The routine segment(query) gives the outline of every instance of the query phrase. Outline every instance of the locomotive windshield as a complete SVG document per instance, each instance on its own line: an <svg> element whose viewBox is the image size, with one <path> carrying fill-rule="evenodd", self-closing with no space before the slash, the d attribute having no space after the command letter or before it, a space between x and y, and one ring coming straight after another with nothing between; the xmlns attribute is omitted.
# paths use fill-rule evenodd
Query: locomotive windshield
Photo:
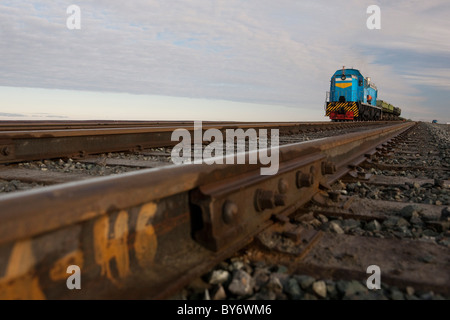
<svg viewBox="0 0 450 320"><path fill-rule="evenodd" d="M354 78L356 77L352 75L351 75L337 75L335 79L337 81L351 81L353 77Z"/></svg>

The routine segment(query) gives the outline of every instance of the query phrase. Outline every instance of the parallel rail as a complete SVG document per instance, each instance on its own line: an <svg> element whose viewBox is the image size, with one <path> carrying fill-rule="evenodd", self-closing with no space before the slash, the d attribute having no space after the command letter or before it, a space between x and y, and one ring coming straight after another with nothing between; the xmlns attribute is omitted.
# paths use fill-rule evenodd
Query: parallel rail
<svg viewBox="0 0 450 320"><path fill-rule="evenodd" d="M260 176L260 164L225 165L182 165L141 171L77 182L72 182L0 197L0 299L60 299L139 298L162 299L168 297L190 281L250 242L254 236L272 224L272 217L283 219L306 203L323 188L363 161L389 140L415 124L410 122L334 137L279 147L280 167L277 176ZM66 284L67 274L66 270L69 265L79 265L82 273L82 290L68 290ZM246 164L250 155L246 153Z"/></svg>
<svg viewBox="0 0 450 320"><path fill-rule="evenodd" d="M0 131L20 131L70 129L126 128L139 127L162 127L166 126L181 127L192 126L194 121L97 121L93 120L83 121L0 121ZM231 121L227 122L221 121L203 121L203 125L209 125L215 128L223 126L235 126L242 127L246 126L255 127L311 127L321 128L331 125L330 121L312 122L238 122ZM338 123L334 122L333 125L347 126L353 124L358 124L358 122L352 122ZM367 121L364 125L370 124L384 123L379 121L373 122ZM383 122L387 124L392 122Z"/></svg>
<svg viewBox="0 0 450 320"><path fill-rule="evenodd" d="M108 152L117 152L133 150L141 150L145 148L173 146L179 142L171 140L172 132L176 129L188 129L191 133L194 129L194 122L104 122L86 121L84 122L51 122L47 123L29 122L0 122L0 163L7 163L63 157L82 157L87 155ZM281 134L286 133L296 133L317 130L325 130L361 126L379 126L390 122L342 123L320 122L299 123L295 122L289 123L235 122L206 122L201 125L204 130L211 128L219 129L223 132L228 129L267 128L278 128Z"/></svg>

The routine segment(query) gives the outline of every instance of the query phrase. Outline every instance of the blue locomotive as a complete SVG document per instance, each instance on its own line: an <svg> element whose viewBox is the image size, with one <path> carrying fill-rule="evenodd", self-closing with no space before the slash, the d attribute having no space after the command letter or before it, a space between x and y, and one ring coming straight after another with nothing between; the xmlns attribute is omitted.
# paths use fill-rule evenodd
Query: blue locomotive
<svg viewBox="0 0 450 320"><path fill-rule="evenodd" d="M370 77L364 78L358 69L345 69L344 67L335 72L331 78L330 92L327 92L326 111L326 116L330 117L333 121L371 121L385 119L393 120L399 117L401 109L395 108L391 105L380 100L377 101L378 90L374 83L372 83Z"/></svg>

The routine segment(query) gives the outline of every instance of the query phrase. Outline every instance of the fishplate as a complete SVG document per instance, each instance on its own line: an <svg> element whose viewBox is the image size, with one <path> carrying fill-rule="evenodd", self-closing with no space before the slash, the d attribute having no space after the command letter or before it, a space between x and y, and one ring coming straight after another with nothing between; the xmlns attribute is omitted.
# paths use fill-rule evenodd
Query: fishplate
<svg viewBox="0 0 450 320"><path fill-rule="evenodd" d="M193 212L192 233L197 242L214 251L218 251L238 241L244 241L258 232L265 226L272 215L283 215L287 216L309 201L319 189L319 183L324 181L324 175L334 173L336 167L331 163L325 161L325 155L318 152L289 160L280 164L280 168L277 175L260 175L259 169L225 180L198 187L190 192L190 201Z"/></svg>

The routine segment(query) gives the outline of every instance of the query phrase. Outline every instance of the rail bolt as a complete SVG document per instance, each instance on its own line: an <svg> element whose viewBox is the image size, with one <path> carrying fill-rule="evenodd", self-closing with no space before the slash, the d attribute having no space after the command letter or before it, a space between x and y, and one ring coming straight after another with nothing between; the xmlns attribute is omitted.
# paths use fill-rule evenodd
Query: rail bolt
<svg viewBox="0 0 450 320"><path fill-rule="evenodd" d="M226 224L229 224L233 222L238 212L238 206L233 202L229 200L226 200L223 206L222 218L223 220Z"/></svg>
<svg viewBox="0 0 450 320"><path fill-rule="evenodd" d="M314 182L314 178L313 174L309 173L303 173L300 171L298 171L296 176L297 186L299 188L304 187L308 187L312 186Z"/></svg>
<svg viewBox="0 0 450 320"><path fill-rule="evenodd" d="M328 174L332 174L336 172L336 167L334 163L330 162L322 162L322 173L323 175Z"/></svg>
<svg viewBox="0 0 450 320"><path fill-rule="evenodd" d="M288 184L286 180L282 178L282 179L279 180L278 187L278 191L282 194L283 194L287 193L288 189Z"/></svg>
<svg viewBox="0 0 450 320"><path fill-rule="evenodd" d="M275 207L275 196L273 191L267 190L257 189L255 193L255 207L258 212L262 211L266 209L271 209Z"/></svg>
<svg viewBox="0 0 450 320"><path fill-rule="evenodd" d="M282 194L275 194L274 201L275 205L278 206L284 206L286 203L286 195Z"/></svg>

